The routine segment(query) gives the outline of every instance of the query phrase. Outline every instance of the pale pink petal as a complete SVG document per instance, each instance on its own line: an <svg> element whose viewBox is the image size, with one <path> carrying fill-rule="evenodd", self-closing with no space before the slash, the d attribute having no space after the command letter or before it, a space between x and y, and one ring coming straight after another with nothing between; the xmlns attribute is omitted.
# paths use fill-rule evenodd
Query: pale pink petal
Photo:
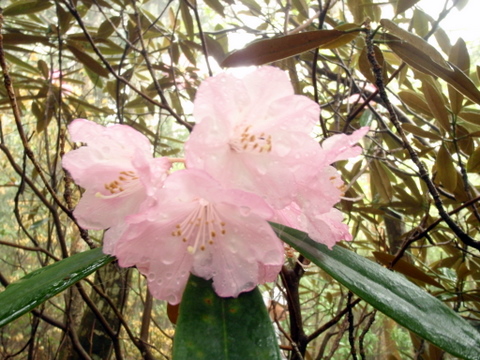
<svg viewBox="0 0 480 360"><path fill-rule="evenodd" d="M143 212L127 217L124 229L113 230L112 236L119 236L118 241L112 241L109 233L107 242L108 248L118 259L121 266L136 266L146 276L153 295L157 298L166 300L173 304L178 303L190 272L207 279L213 279L215 289L220 296L237 296L241 292L250 290L260 283L273 280L283 264L283 245L275 235L265 219L272 217L272 209L258 196L238 190L225 189L207 174L199 170L189 169L175 172L166 179L163 188L156 193L156 202Z"/></svg>
<svg viewBox="0 0 480 360"><path fill-rule="evenodd" d="M337 161L343 160L354 157L360 154L362 149L358 146L354 146L360 140L368 133L370 127L363 127L348 135L344 134L340 134L334 135L325 140L322 144L322 148L324 152L325 165L331 164Z"/></svg>
<svg viewBox="0 0 480 360"><path fill-rule="evenodd" d="M274 207L281 208L289 204L296 192L296 177L299 173L298 169L309 172L314 158L320 156L320 146L309 136L319 116L319 106L306 97L295 95L287 76L283 71L270 67L263 67L241 79L236 78L232 75L224 74L208 79L200 86L195 100L194 115L197 123L185 146L186 160L187 167L204 169L226 186L256 193L262 196Z"/></svg>
<svg viewBox="0 0 480 360"><path fill-rule="evenodd" d="M171 163L165 158L154 159L151 154L151 146L147 138L129 126L121 125L116 125L105 127L83 119L76 119L69 126L69 130L74 141L84 142L88 145L72 151L64 155L62 162L64 168L69 171L76 184L86 189L79 203L74 211L74 215L81 226L90 229L105 229L122 222L127 215L135 213L150 194L162 185Z"/></svg>

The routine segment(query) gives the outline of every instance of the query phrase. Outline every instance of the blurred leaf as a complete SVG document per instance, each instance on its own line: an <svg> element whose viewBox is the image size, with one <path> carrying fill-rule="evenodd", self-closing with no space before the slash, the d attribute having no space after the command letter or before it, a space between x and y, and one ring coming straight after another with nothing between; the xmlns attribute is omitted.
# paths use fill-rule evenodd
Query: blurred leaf
<svg viewBox="0 0 480 360"><path fill-rule="evenodd" d="M114 32L116 27L118 27L121 21L121 17L117 16L113 16L103 22L98 28L97 33L97 37L100 38L108 38Z"/></svg>
<svg viewBox="0 0 480 360"><path fill-rule="evenodd" d="M265 359L280 360L279 348L272 324L267 312L266 306L258 289L241 294L236 298L221 298L213 291L212 282L191 275L181 300L173 350L173 358L177 360L200 360L205 359L226 360Z"/></svg>
<svg viewBox="0 0 480 360"><path fill-rule="evenodd" d="M52 46L50 45L48 37L44 36L36 35L30 35L18 33L5 33L7 34L3 34L3 43L6 44L12 44L16 45L23 44L31 44L40 43L48 46Z"/></svg>
<svg viewBox="0 0 480 360"><path fill-rule="evenodd" d="M467 75L469 74L470 70L470 57L465 43L462 38L459 38L454 46L451 47L449 55L449 61L455 65ZM458 114L461 111L464 97L459 93L456 89L449 85L448 90L452 111L454 114Z"/></svg>
<svg viewBox="0 0 480 360"><path fill-rule="evenodd" d="M372 187L372 191L373 189L379 197L379 203L387 203L391 202L393 195L393 190L387 171L381 162L377 160L372 160L370 163L370 175Z"/></svg>
<svg viewBox="0 0 480 360"><path fill-rule="evenodd" d="M226 55L220 42L215 39L209 35L206 34L204 37L205 39L208 54L212 56L217 62L219 64L223 61Z"/></svg>
<svg viewBox="0 0 480 360"><path fill-rule="evenodd" d="M37 66L40 71L45 79L49 79L50 75L50 73L48 65L45 61L40 59L37 63Z"/></svg>
<svg viewBox="0 0 480 360"><path fill-rule="evenodd" d="M438 90L434 83L430 83L429 81L422 81L422 91L424 95L431 112L437 122L443 130L447 132L451 131L450 118L449 120L450 115L445 105L445 100L441 93Z"/></svg>
<svg viewBox="0 0 480 360"><path fill-rule="evenodd" d="M261 65L279 60L305 52L318 47L323 48L330 48L330 44L335 44L334 48L338 46L340 37L345 40L351 41L352 36L356 37L357 33L348 33L344 31L336 30L319 30L283 36L280 37L257 41L240 50L234 52L227 56L220 66L225 67L243 66L254 65Z"/></svg>
<svg viewBox="0 0 480 360"><path fill-rule="evenodd" d="M457 184L457 174L453 160L449 152L443 144L438 151L435 163L437 172L436 175L436 179L437 183L441 183L448 191L453 192L455 191Z"/></svg>
<svg viewBox="0 0 480 360"><path fill-rule="evenodd" d="M114 260L113 257L103 254L101 248L95 249L76 254L53 264L37 270L30 273L16 282L9 285L4 291L0 293L0 328L22 315L30 311L52 297L71 286L80 280L86 277L96 270Z"/></svg>
<svg viewBox="0 0 480 360"><path fill-rule="evenodd" d="M271 225L281 239L294 248L322 269L340 283L374 307L400 324L428 341L453 355L467 359L480 359L480 333L451 309L446 306L440 301L407 280L402 276L356 254L338 245L329 250L325 245L317 243L309 238L306 233L277 224Z"/></svg>
<svg viewBox="0 0 480 360"><path fill-rule="evenodd" d="M398 0L397 3L396 8L395 15L402 13L415 5L419 0Z"/></svg>
<svg viewBox="0 0 480 360"><path fill-rule="evenodd" d="M423 38L427 35L429 31L430 17L422 11L417 8L414 11L413 17L412 22L413 20L413 30L414 28L416 34L422 38Z"/></svg>
<svg viewBox="0 0 480 360"><path fill-rule="evenodd" d="M468 122L476 125L480 125L480 112L470 111L462 111L459 115L461 118Z"/></svg>
<svg viewBox="0 0 480 360"><path fill-rule="evenodd" d="M456 134L457 142L460 147L460 148L465 154L470 155L472 154L475 148L475 145L469 131L464 127L460 125L456 124Z"/></svg>
<svg viewBox="0 0 480 360"><path fill-rule="evenodd" d="M436 40L441 49L445 54L449 54L452 46L450 42L450 40L446 32L440 27L438 27L434 34Z"/></svg>
<svg viewBox="0 0 480 360"><path fill-rule="evenodd" d="M14 3L10 5L3 9L3 16L12 16L30 14L38 12L45 10L49 8L54 4L47 0L22 0Z"/></svg>
<svg viewBox="0 0 480 360"><path fill-rule="evenodd" d="M403 122L402 127L404 130L422 138L427 138L429 139L439 141L437 140L442 140L442 137L439 135L430 131L425 130L413 124L408 123L404 123Z"/></svg>
<svg viewBox="0 0 480 360"><path fill-rule="evenodd" d="M382 26L386 29L392 34L404 41L408 43L418 49L421 49L424 54L437 64L446 69L451 69L448 63L438 51L438 50L422 38L410 32L405 30L390 20L386 19L382 19L380 22Z"/></svg>
<svg viewBox="0 0 480 360"><path fill-rule="evenodd" d="M414 265L400 259L395 264L392 268L395 271L426 284L432 285L439 288L444 289L443 285L442 285L432 277L428 275L423 271ZM395 258L395 256L384 252L374 251L373 254L376 260L388 267L390 267L392 262Z"/></svg>
<svg viewBox="0 0 480 360"><path fill-rule="evenodd" d="M223 17L225 17L224 11L224 7L220 2L219 0L205 0L205 2L206 4L220 15Z"/></svg>
<svg viewBox="0 0 480 360"><path fill-rule="evenodd" d="M75 46L71 43L66 46L76 58L83 64L93 72L98 75L104 77L108 77L109 71L101 64L94 59L84 51Z"/></svg>
<svg viewBox="0 0 480 360"><path fill-rule="evenodd" d="M469 158L467 164L467 171L470 172L480 172L480 146L479 148L475 149L471 156Z"/></svg>
<svg viewBox="0 0 480 360"><path fill-rule="evenodd" d="M469 0L455 0L454 3L455 7L460 11L466 6Z"/></svg>
<svg viewBox="0 0 480 360"><path fill-rule="evenodd" d="M194 35L194 30L193 19L190 13L190 10L186 2L188 0L181 0L180 3L180 9L183 22L187 32L188 38L193 41Z"/></svg>
<svg viewBox="0 0 480 360"><path fill-rule="evenodd" d="M399 38L389 34L384 34L383 36L387 41L387 45L404 61L413 68L430 75L439 77L454 87L460 92L476 103L480 104L480 92L470 78L466 76L463 72L454 65L450 63L450 68L448 69L440 65L426 54L425 52L406 42L401 41Z"/></svg>

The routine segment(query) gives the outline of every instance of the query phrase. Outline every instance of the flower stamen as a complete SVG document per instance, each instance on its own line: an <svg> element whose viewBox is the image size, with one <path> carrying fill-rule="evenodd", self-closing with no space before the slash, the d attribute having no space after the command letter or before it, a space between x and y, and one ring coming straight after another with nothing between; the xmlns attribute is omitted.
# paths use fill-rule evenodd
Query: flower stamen
<svg viewBox="0 0 480 360"><path fill-rule="evenodd" d="M225 235L226 233L225 224L220 217L214 206L203 199L198 200L199 206L194 209L181 223L175 225L175 229L170 233L174 237L182 237L182 242L190 242L187 248L188 252L193 255L198 250L205 251L208 245L214 245L214 239L218 239L217 234Z"/></svg>

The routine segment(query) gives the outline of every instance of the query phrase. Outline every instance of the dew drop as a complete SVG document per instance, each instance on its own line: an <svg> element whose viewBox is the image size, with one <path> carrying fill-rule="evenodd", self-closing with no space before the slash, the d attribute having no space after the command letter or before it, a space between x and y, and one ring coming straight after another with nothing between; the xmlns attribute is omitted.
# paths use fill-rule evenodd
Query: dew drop
<svg viewBox="0 0 480 360"><path fill-rule="evenodd" d="M251 211L251 208L249 207L244 206L240 206L239 210L240 210L241 215L246 216L250 215ZM238 231L238 230L236 231L237 233ZM233 230L235 231L235 229Z"/></svg>

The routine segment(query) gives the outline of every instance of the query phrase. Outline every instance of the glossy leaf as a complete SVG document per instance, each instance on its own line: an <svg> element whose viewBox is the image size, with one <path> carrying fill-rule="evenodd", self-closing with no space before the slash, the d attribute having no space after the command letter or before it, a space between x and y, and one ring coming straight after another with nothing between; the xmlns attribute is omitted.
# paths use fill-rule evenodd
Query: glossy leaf
<svg viewBox="0 0 480 360"><path fill-rule="evenodd" d="M337 47L349 42L357 36L358 32L349 32L338 30L320 30L282 36L280 37L257 41L240 50L234 52L226 57L220 66L225 67L229 67L255 65L261 65L276 61L299 54L318 47L323 48L330 48ZM342 38L344 42L338 42Z"/></svg>
<svg viewBox="0 0 480 360"><path fill-rule="evenodd" d="M271 225L281 239L301 253L335 279L371 305L414 333L453 355L467 359L480 359L480 333L456 313L440 301L398 274L338 245L330 251L325 245L314 242L303 232L277 224Z"/></svg>
<svg viewBox="0 0 480 360"><path fill-rule="evenodd" d="M99 268L111 262L114 258L110 256L103 254L101 247L74 255L50 265L32 272L27 275L16 282L9 285L4 291L0 293L0 328L22 315L30 311L44 302L92 273Z"/></svg>
<svg viewBox="0 0 480 360"><path fill-rule="evenodd" d="M180 304L173 351L174 360L207 359L224 360L265 359L280 359L279 349L271 321L261 295L257 287L250 292L240 294L238 298L220 298L213 290L211 282L191 275Z"/></svg>

